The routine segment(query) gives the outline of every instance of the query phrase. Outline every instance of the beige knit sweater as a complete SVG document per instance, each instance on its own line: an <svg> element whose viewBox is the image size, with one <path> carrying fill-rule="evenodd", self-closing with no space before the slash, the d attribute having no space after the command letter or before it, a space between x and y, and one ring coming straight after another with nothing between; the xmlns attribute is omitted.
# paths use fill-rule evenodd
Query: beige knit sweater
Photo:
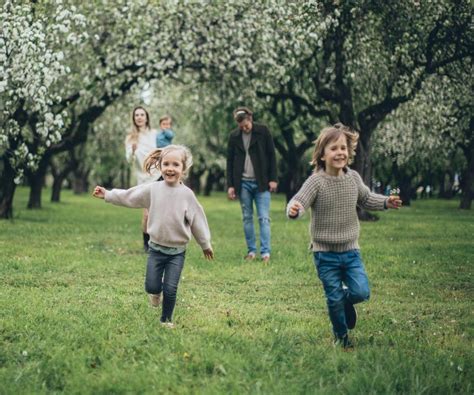
<svg viewBox="0 0 474 395"><path fill-rule="evenodd" d="M355 171L347 168L341 176L331 176L321 170L311 175L305 182L301 188L288 204L286 212L295 200L305 208L298 213L299 218L307 209L311 207L311 215L310 232L312 241L311 245L312 251L327 251L342 252L359 248L358 241L360 227L356 210L357 206L369 210L383 210L386 197L382 195L372 193L362 180L359 174Z"/></svg>
<svg viewBox="0 0 474 395"><path fill-rule="evenodd" d="M150 235L150 240L157 244L168 247L182 247L187 245L192 234L203 250L211 248L210 233L206 217L202 207L197 200L192 190L183 184L175 186L169 186L166 182L160 181L136 186L127 190L119 189L114 189L105 192L105 201L117 205L133 208L147 208L149 212L147 226L147 230Z"/></svg>

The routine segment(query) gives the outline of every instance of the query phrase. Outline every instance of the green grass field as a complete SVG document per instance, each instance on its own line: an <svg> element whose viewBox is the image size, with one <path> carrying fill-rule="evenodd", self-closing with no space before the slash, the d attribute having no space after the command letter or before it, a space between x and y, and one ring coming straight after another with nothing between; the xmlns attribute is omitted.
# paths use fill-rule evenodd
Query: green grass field
<svg viewBox="0 0 474 395"><path fill-rule="evenodd" d="M372 288L371 300L358 306L359 322L352 334L356 344L355 351L346 352L334 347L322 288L308 249L308 218L290 222L284 217L284 196L274 196L272 203L272 261L267 267L258 262L244 262L245 247L238 202L228 202L223 194L199 198L205 208L211 228L216 259L212 262L205 261L195 241L189 246L174 318L178 328L171 330L160 326L158 312L148 306L143 286L146 255L141 252L140 211L112 206L88 196L75 196L64 190L61 204L45 202L42 211L25 210L28 191L20 187L15 200L15 221L0 221L0 394L39 394L43 393L94 394L168 393L179 394L341 394L473 394L473 311L474 211L459 211L457 201L416 201L410 208L380 213L380 222L362 224L360 244Z"/></svg>

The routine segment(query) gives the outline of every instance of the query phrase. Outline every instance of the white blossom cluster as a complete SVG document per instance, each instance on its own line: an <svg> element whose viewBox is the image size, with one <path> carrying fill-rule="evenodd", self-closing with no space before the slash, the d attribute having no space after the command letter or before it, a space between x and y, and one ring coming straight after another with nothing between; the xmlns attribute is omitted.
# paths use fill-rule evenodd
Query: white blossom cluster
<svg viewBox="0 0 474 395"><path fill-rule="evenodd" d="M374 136L373 153L379 158L390 157L399 166L403 166L409 163L417 163L419 167L427 169L449 158L458 143L463 141L462 130L457 126L461 120L455 117L455 97L459 94L463 95L467 93L456 90L449 78L445 77L434 76L425 82L423 90L411 101L406 103L391 114L381 128L377 130Z"/></svg>
<svg viewBox="0 0 474 395"><path fill-rule="evenodd" d="M35 153L29 152L28 143L47 147L61 139L61 130L64 124L63 114L54 112L52 108L56 98L54 86L70 70L65 62L65 56L60 46L52 38L62 36L74 43L78 36L70 33L71 25L83 22L83 17L57 3L55 14L51 19L35 15L32 4L19 4L13 1L6 0L0 12L0 19L2 27L0 34L0 122L2 126L0 137L0 154L8 156L11 166L19 171L15 181L19 183L25 167L35 168L41 149Z"/></svg>
<svg viewBox="0 0 474 395"><path fill-rule="evenodd" d="M338 9L331 13L324 13L319 2L308 2L304 4L291 2L285 3L275 2L238 3L224 3L220 5L219 16L224 22L218 29L208 30L204 44L195 49L197 59L206 66L200 73L201 81L211 81L214 85L217 96L227 95L241 102L255 103L258 91L274 92L289 81L294 74L300 73L303 67L301 63L316 56L321 47L328 30L337 25ZM217 100L210 94L205 96L201 95L196 98L200 106L210 106ZM199 32L194 26L193 31Z"/></svg>

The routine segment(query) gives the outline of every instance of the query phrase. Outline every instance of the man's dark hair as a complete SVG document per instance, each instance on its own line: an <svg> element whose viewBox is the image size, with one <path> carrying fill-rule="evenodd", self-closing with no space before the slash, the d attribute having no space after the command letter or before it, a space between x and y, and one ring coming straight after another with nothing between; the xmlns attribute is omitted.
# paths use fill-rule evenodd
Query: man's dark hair
<svg viewBox="0 0 474 395"><path fill-rule="evenodd" d="M233 112L233 116L236 122L239 123L246 119L251 118L252 118L253 114L253 113L249 108L245 107L237 107Z"/></svg>

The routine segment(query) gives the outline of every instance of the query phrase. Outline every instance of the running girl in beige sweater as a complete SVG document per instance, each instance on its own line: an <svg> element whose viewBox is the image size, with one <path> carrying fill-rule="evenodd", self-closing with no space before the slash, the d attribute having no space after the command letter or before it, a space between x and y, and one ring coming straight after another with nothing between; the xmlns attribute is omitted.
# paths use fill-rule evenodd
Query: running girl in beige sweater
<svg viewBox="0 0 474 395"><path fill-rule="evenodd" d="M206 259L213 259L214 254L211 246L210 233L206 217L202 207L197 200L192 190L182 183L192 164L192 157L190 152L186 147L177 145L170 145L162 149L158 149L151 153L145 161L144 168L149 173L156 168L161 172L164 182L154 182L136 186L127 190L115 189L109 191L99 185L94 188L93 196L103 199L107 202L122 206L134 208L145 208L149 211L147 229L150 236L149 247L145 284L145 289L149 296L152 306L158 307L163 294L161 323L173 328L172 317L175 305L178 285L184 264L186 247L192 235L201 247Z"/></svg>

